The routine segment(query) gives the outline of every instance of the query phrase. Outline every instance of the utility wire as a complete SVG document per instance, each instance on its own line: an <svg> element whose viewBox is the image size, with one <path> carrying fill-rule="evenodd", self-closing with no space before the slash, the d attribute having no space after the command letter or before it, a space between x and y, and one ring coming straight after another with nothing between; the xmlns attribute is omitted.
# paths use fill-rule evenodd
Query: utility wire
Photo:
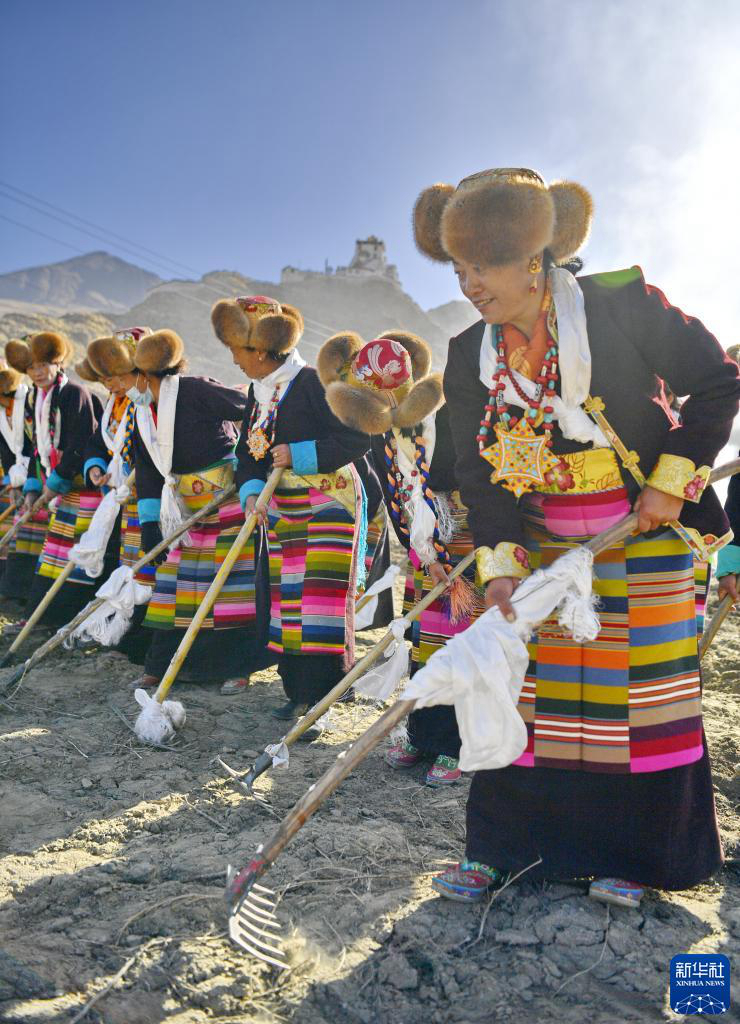
<svg viewBox="0 0 740 1024"><path fill-rule="evenodd" d="M155 257L189 272L202 276L199 270L172 259L131 240L84 218L23 190L7 182L0 180L0 185L27 198L39 203L97 230L101 231L113 238L115 238Z"/></svg>

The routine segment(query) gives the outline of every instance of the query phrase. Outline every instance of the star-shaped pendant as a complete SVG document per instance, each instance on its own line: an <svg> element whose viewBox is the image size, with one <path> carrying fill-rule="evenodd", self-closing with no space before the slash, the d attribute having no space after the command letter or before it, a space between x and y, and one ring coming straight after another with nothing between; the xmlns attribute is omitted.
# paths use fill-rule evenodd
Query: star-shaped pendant
<svg viewBox="0 0 740 1024"><path fill-rule="evenodd" d="M500 482L507 489L513 492L517 498L536 487L546 484L545 474L559 466L560 460L551 454L547 447L547 440L545 436L536 434L529 423L523 418L508 432L502 423L497 423L494 428L498 441L481 451L481 455L495 468L490 481L494 483Z"/></svg>
<svg viewBox="0 0 740 1024"><path fill-rule="evenodd" d="M248 433L247 440L247 444L250 454L257 460L264 458L271 446L270 441L260 426Z"/></svg>

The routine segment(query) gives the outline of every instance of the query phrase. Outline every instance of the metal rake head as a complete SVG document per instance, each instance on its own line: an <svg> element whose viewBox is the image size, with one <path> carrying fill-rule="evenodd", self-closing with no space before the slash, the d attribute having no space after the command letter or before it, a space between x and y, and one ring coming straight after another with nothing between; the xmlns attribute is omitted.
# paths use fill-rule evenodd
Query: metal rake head
<svg viewBox="0 0 740 1024"><path fill-rule="evenodd" d="M281 927L275 916L276 900L274 891L257 883L256 880L264 863L256 859L238 873L230 865L227 872L227 900L229 912L228 930L231 941L262 961L283 969L288 969L284 953L280 946L282 939L279 934Z"/></svg>

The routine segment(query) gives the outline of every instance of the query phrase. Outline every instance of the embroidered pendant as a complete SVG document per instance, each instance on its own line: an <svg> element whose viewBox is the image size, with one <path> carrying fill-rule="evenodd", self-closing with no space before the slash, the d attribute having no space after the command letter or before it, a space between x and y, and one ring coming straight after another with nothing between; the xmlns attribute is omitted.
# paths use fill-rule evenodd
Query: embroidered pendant
<svg viewBox="0 0 740 1024"><path fill-rule="evenodd" d="M249 451L253 458L260 460L266 456L270 449L271 443L264 430L260 427L252 430L248 433L247 444Z"/></svg>
<svg viewBox="0 0 740 1024"><path fill-rule="evenodd" d="M500 483L518 498L523 494L535 488L546 484L546 474L560 466L560 459L554 456L548 449L546 436L536 434L528 422L523 418L508 432L500 422L495 425L494 429L498 439L495 443L482 450L481 455L495 468L490 478L492 483Z"/></svg>

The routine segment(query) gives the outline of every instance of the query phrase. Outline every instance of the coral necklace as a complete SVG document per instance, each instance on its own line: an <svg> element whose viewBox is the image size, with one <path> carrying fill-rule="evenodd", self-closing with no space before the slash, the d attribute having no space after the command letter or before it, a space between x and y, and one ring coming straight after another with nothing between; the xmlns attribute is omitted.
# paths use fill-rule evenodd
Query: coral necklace
<svg viewBox="0 0 740 1024"><path fill-rule="evenodd" d="M560 467L561 460L551 454L554 412L552 401L558 377L558 357L557 330L554 320L554 308L551 303L547 316L550 342L541 367L535 380L536 388L534 398L529 397L519 384L508 365L502 325L495 325L493 331L497 355L496 367L477 438L480 455L495 467L490 481L501 484L517 496L550 482L552 471ZM504 398L507 379L521 400L524 410L522 417L513 416ZM493 426L497 440L491 445L491 420L495 410L498 422ZM535 427L544 426L544 434L535 434Z"/></svg>

